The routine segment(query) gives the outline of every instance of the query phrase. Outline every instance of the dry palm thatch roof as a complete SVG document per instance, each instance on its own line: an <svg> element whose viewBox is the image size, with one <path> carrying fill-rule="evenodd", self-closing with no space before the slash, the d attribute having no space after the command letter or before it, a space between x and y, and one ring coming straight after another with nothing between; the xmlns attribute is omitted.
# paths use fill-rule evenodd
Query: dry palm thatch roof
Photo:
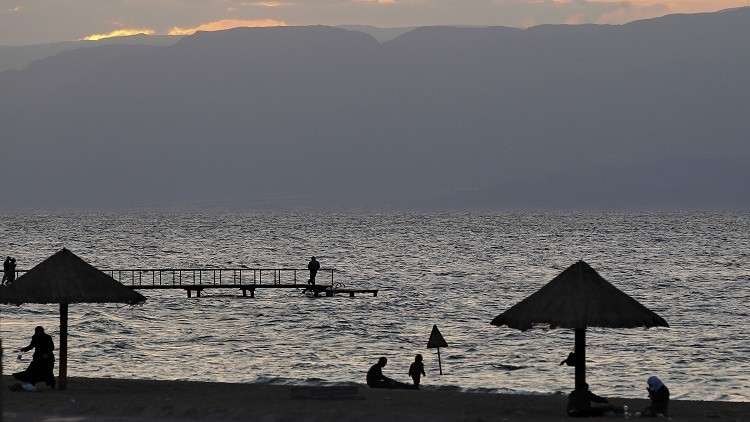
<svg viewBox="0 0 750 422"><path fill-rule="evenodd" d="M8 286L0 288L0 303L19 305L25 303L37 303L41 304L60 303L117 303L136 304L146 301L145 297L118 282L111 277L92 266L68 250L62 249L37 265Z"/></svg>
<svg viewBox="0 0 750 422"><path fill-rule="evenodd" d="M492 320L492 324L499 326L505 325L521 330L527 330L538 324L547 324L553 328L564 328L579 329L589 327L627 328L642 327L669 326L665 320L608 282L586 263L580 261L572 265L535 293L525 299Z"/></svg>

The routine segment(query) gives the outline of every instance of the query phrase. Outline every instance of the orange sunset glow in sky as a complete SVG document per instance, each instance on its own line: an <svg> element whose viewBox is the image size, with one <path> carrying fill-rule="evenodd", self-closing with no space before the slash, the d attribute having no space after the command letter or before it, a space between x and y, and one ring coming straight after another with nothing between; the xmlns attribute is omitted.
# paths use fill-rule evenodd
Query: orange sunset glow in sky
<svg viewBox="0 0 750 422"><path fill-rule="evenodd" d="M750 0L256 0L131 0L124 2L93 0L70 0L63 2L40 0L0 0L0 45L9 45L71 40L96 40L112 37L142 34L147 35L189 35L198 31L211 31L242 27L259 27L293 25L368 25L384 27L405 27L429 25L496 25L522 27L551 23L597 23L616 24L674 13L689 13L708 12L737 7L750 7Z"/></svg>

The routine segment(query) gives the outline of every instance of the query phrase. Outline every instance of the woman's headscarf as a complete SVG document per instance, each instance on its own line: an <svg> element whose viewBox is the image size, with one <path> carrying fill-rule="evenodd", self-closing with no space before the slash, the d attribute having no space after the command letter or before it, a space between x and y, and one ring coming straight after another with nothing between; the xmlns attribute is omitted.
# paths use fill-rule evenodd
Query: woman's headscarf
<svg viewBox="0 0 750 422"><path fill-rule="evenodd" d="M663 387L664 383L656 376L650 376L647 381L648 387L650 391L657 391Z"/></svg>

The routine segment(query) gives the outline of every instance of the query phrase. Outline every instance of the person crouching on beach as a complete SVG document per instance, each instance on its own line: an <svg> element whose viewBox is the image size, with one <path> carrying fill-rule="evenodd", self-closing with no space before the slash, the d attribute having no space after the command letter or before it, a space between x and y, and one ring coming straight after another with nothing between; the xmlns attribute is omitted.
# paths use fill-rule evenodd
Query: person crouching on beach
<svg viewBox="0 0 750 422"><path fill-rule="evenodd" d="M569 394L568 399L567 410L568 416L575 417L579 417L602 416L609 412L615 413L615 407L610 405L607 399L593 394L589 389L589 385L585 383Z"/></svg>
<svg viewBox="0 0 750 422"><path fill-rule="evenodd" d="M376 364L375 364L368 370L366 379L367 385L373 388L388 388L393 380L383 375L382 370L387 364L387 358L381 357Z"/></svg>
<svg viewBox="0 0 750 422"><path fill-rule="evenodd" d="M373 365L369 370L366 378L368 386L372 388L401 389L409 389L414 388L406 384L402 383L389 378L383 375L382 370L387 364L387 358L381 357L376 364Z"/></svg>
<svg viewBox="0 0 750 422"><path fill-rule="evenodd" d="M666 385L656 376L650 376L647 381L647 389L651 404L645 408L641 415L645 417L668 416L668 406L670 398L670 392Z"/></svg>
<svg viewBox="0 0 750 422"><path fill-rule="evenodd" d="M421 380L421 376L426 376L424 369L423 358L421 354L416 354L414 362L410 366L408 375L413 379L415 389L419 389L420 382Z"/></svg>

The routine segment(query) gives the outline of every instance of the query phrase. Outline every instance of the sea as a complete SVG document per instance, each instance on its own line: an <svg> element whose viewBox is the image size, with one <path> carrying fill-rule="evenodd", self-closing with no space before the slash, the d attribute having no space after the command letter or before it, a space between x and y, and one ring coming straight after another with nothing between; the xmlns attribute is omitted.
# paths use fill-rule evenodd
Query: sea
<svg viewBox="0 0 750 422"><path fill-rule="evenodd" d="M335 280L351 288L378 288L377 298L367 295L312 298L296 290L259 290L254 298L242 297L239 291L206 290L201 298L187 298L185 291L141 291L149 299L140 306L75 304L70 306L69 373L73 376L303 385L363 384L367 370L381 355L389 358L384 374L406 383L409 365L417 353L424 356L427 375L422 381L425 388L531 394L568 393L573 387L573 368L558 365L575 346L572 330L540 328L524 332L489 324L493 318L532 293L576 261L583 259L613 284L667 320L670 328L609 329L589 328L587 338L588 383L596 394L631 398L646 397L646 378L659 375L677 399L749 401L750 393L750 213L689 212L659 213L589 212L436 213L192 212L34 213L1 215L0 224L0 254L16 256L19 269L29 269L64 246L99 268L305 268L310 256L317 256L324 267L335 268ZM53 305L0 306L1 329L5 374L26 368L31 354L16 351L28 343L36 325L43 325L57 342L59 333L58 308ZM449 346L440 350L444 375L440 375L436 350L425 347L433 325L438 325Z"/></svg>

